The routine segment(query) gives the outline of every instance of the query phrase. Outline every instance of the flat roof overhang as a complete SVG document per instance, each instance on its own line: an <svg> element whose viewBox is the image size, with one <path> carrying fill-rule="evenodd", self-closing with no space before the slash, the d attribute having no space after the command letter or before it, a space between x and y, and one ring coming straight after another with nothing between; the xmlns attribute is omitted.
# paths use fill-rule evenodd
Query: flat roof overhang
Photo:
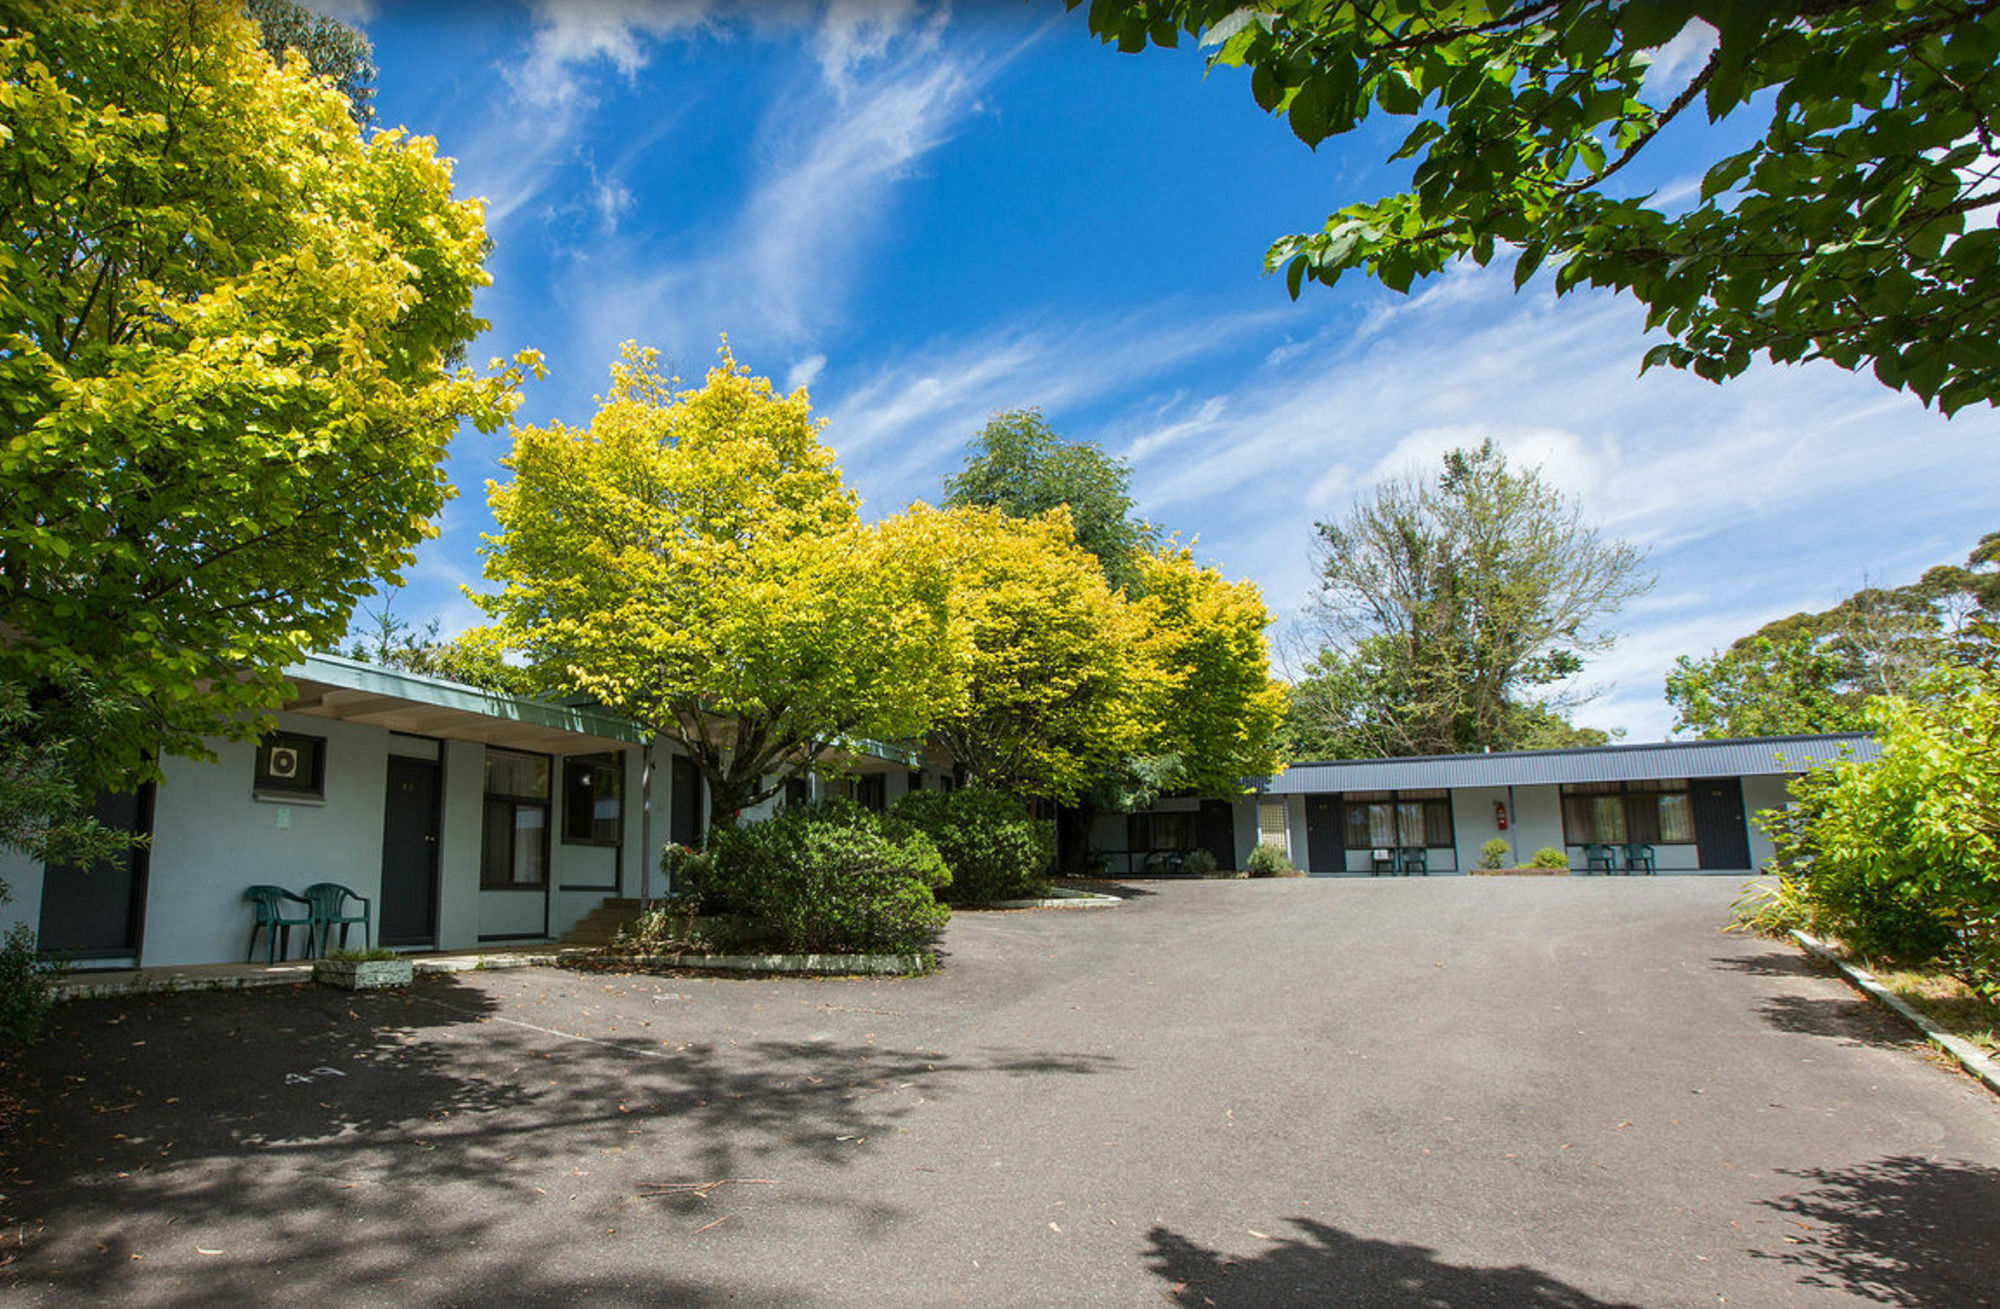
<svg viewBox="0 0 2000 1309"><path fill-rule="evenodd" d="M284 712L377 727L406 734L476 742L498 747L564 755L620 750L645 743L640 728L626 720L599 711L522 698L332 656L313 655L285 671L296 692L280 706Z"/></svg>

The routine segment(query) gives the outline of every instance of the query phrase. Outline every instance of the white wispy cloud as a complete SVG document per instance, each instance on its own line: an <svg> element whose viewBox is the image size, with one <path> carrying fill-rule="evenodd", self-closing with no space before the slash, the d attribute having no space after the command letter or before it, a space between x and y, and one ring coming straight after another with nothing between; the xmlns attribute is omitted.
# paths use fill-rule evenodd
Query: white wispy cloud
<svg viewBox="0 0 2000 1309"><path fill-rule="evenodd" d="M597 63L607 63L628 82L648 63L650 41L709 29L713 24L711 0L536 0L534 32L523 59L503 70L518 96L529 105L544 109L566 108L587 97L586 70Z"/></svg>
<svg viewBox="0 0 2000 1309"><path fill-rule="evenodd" d="M1331 328L1307 351L1293 350L1223 398L1193 398L1133 429L1125 443L1141 508L1161 522L1198 521L1208 545L1261 583L1273 608L1291 612L1312 592L1312 521L1336 518L1386 477L1434 470L1443 451L1492 438L1517 464L1537 465L1611 535L1648 547L1662 580L1657 596L1620 617L1626 640L1586 675L1608 691L1580 719L1657 737L1670 717L1659 690L1673 653L1703 654L1768 620L1804 607L1823 608L1855 588L1864 569L1897 576L1961 555L2000 509L2000 471L1986 455L2000 439L2000 414L1984 409L1947 420L1874 382L1825 365L1786 368L1761 364L1721 388L1666 369L1636 376L1646 341L1640 309L1620 298L1581 292L1555 303L1542 285L1513 298L1507 269L1490 269L1430 301L1414 301L1349 336Z"/></svg>
<svg viewBox="0 0 2000 1309"><path fill-rule="evenodd" d="M1283 309L1217 314L1180 302L1165 302L1124 314L1009 326L900 353L895 362L864 374L842 392L829 410L828 439L863 486L870 508L887 512L914 498L936 499L938 478L958 464L965 444L997 410L1039 406L1063 435L1118 446L1106 432L1090 429L1091 412L1130 398L1163 377L1182 375L1198 360L1270 330ZM1195 406L1199 413L1221 403L1211 399Z"/></svg>

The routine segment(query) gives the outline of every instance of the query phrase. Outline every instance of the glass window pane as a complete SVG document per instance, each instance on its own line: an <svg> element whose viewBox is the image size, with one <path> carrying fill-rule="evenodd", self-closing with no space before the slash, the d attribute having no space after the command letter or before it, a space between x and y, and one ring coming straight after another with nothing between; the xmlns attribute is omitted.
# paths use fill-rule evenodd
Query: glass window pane
<svg viewBox="0 0 2000 1309"><path fill-rule="evenodd" d="M1420 846L1426 844L1424 824L1424 805L1420 802L1408 802L1400 801L1395 805L1396 819L1396 844L1403 846Z"/></svg>
<svg viewBox="0 0 2000 1309"><path fill-rule="evenodd" d="M1367 849L1373 845L1370 829L1369 805L1350 800L1344 805L1345 849Z"/></svg>
<svg viewBox="0 0 2000 1309"><path fill-rule="evenodd" d="M1587 797L1591 818L1591 825L1595 833L1593 840L1600 842L1619 843L1627 840L1624 801L1623 795L1599 795Z"/></svg>
<svg viewBox="0 0 2000 1309"><path fill-rule="evenodd" d="M1453 844L1450 803L1445 800L1432 800L1424 803L1425 827L1425 845L1435 848L1450 848Z"/></svg>
<svg viewBox="0 0 2000 1309"><path fill-rule="evenodd" d="M488 794L514 796L530 799L547 799L549 795L549 759L545 756L523 754L490 748L486 751L486 790Z"/></svg>
<svg viewBox="0 0 2000 1309"><path fill-rule="evenodd" d="M512 806L506 799L490 799L486 801L484 813L481 881L484 886L503 886L508 885L512 843Z"/></svg>
<svg viewBox="0 0 2000 1309"><path fill-rule="evenodd" d="M519 886L539 886L545 879L547 850L545 838L548 811L541 805L519 804L513 807L513 857L511 871L512 884Z"/></svg>
<svg viewBox="0 0 2000 1309"><path fill-rule="evenodd" d="M1694 840L1690 799L1686 792L1674 793L1663 793L1658 798L1658 840L1663 843L1690 843Z"/></svg>
<svg viewBox="0 0 2000 1309"><path fill-rule="evenodd" d="M1659 792L1631 794L1626 798L1627 841L1649 844L1659 840L1659 801L1663 798Z"/></svg>
<svg viewBox="0 0 2000 1309"><path fill-rule="evenodd" d="M1395 830L1395 810L1393 805L1386 803L1375 803L1367 806L1369 848L1388 848L1397 845Z"/></svg>

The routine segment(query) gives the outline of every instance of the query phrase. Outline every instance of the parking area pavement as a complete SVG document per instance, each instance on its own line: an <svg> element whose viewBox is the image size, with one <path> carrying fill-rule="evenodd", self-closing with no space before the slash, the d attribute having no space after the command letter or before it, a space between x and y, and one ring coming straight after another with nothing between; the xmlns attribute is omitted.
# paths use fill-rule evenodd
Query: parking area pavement
<svg viewBox="0 0 2000 1309"><path fill-rule="evenodd" d="M1594 1306L2000 1305L2000 1103L1787 946L1723 933L1734 882L1666 877L1156 883L1115 910L960 914L947 931L945 969L915 980L747 980L522 970L423 980L406 994L355 995L313 988L72 1002L9 1083L27 1101L0 1173L0 1288L10 1304L193 1305L227 1301L372 1304L841 1305Z"/></svg>

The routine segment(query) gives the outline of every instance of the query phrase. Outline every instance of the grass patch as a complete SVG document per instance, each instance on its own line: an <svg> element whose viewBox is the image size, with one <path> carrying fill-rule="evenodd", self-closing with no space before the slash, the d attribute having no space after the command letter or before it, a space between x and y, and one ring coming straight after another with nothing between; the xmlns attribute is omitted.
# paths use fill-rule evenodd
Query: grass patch
<svg viewBox="0 0 2000 1309"><path fill-rule="evenodd" d="M1928 970L1902 968L1891 962L1858 959L1842 947L1841 956L1867 970L1877 982L1949 1033L1971 1042L1989 1056L2000 1057L2000 1001L1978 995L1962 981L1950 975Z"/></svg>

